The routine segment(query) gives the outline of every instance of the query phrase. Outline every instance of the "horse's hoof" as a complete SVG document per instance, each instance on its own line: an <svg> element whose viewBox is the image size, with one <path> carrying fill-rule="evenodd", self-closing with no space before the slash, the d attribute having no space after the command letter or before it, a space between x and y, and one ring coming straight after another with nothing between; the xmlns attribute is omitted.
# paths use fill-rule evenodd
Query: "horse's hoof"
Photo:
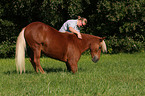
<svg viewBox="0 0 145 96"><path fill-rule="evenodd" d="M46 72L42 72L42 74L46 74Z"/></svg>

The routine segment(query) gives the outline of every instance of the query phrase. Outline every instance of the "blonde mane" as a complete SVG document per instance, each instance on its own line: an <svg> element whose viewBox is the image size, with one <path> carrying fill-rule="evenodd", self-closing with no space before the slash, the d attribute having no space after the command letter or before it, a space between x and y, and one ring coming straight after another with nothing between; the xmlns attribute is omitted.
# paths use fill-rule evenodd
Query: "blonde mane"
<svg viewBox="0 0 145 96"><path fill-rule="evenodd" d="M107 53L107 49L105 41L103 40L101 44L102 48L102 51Z"/></svg>

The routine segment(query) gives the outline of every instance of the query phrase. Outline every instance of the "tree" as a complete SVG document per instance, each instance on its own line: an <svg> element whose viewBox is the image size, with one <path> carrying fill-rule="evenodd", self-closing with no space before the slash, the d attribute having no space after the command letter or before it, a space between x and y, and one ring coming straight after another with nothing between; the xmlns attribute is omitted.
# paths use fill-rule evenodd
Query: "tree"
<svg viewBox="0 0 145 96"><path fill-rule="evenodd" d="M0 41L0 56L3 57L8 57L14 56L15 45L16 39L18 35L22 28L28 25L29 23L37 21L43 22L53 27L58 30L66 20L71 19L77 19L77 15L78 16L86 17L88 19L88 23L86 27L82 28L82 33L92 34L98 36L103 37L107 37L105 41L106 41L108 48L109 53L128 52L134 52L143 51L145 47L145 42L144 44L145 38L145 22L145 11L144 4L145 0L90 0L1 0L0 3Z"/></svg>

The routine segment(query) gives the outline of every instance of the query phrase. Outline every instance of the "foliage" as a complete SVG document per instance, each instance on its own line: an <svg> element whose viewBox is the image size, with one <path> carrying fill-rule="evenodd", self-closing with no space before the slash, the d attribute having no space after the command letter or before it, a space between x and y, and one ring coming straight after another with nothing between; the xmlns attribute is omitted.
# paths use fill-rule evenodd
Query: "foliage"
<svg viewBox="0 0 145 96"><path fill-rule="evenodd" d="M13 42L12 45L10 41L5 41L1 43L0 46L0 58L4 58L15 57L14 54L15 56L14 52L15 54L15 46Z"/></svg>
<svg viewBox="0 0 145 96"><path fill-rule="evenodd" d="M145 1L143 0L132 0L120 1L100 0L97 5L96 8L96 12L94 12L92 13L96 13L96 15L94 14L90 15L91 17L92 18L88 21L91 21L90 27L88 29L89 32L95 35L108 37L107 38L107 40L106 40L108 48L109 53L128 52L134 52L143 50L145 48L144 44L145 38L144 40L145 35L144 30L145 32L144 21L145 23L144 17L145 19L145 13L144 15L145 10L143 6ZM96 23L98 24L94 24L94 20ZM92 26L94 27L91 27Z"/></svg>
<svg viewBox="0 0 145 96"><path fill-rule="evenodd" d="M43 22L59 30L59 29L66 20L71 19L77 19L77 15L78 16L86 17L88 19L88 23L86 27L82 28L82 33L92 34L98 36L102 37L106 37L106 40L108 48L109 53L130 52L142 51L145 47L145 43L144 45L145 39L145 11L144 4L145 0L90 0L38 0L1 0L0 3L0 44L4 44L1 42L6 42L10 41L11 45L15 45L15 42L18 35L22 28L29 24L29 23L37 21ZM128 45L124 44L124 43L128 42ZM137 47L133 47L133 45L136 45ZM4 53L2 54L8 54L6 53L2 52Z"/></svg>
<svg viewBox="0 0 145 96"><path fill-rule="evenodd" d="M124 39L118 39L118 38L114 36L109 38L111 39L109 40L108 41L107 39L106 44L108 48L108 53L112 53L127 52L133 53L136 52L144 52L144 45L145 43L133 40L134 39L127 37L122 38Z"/></svg>
<svg viewBox="0 0 145 96"><path fill-rule="evenodd" d="M134 54L116 54L112 55L106 54L101 56L100 61L96 62L98 63L93 63L90 57L92 56L84 55L82 56L78 64L78 72L75 74L66 71L66 67L64 63L59 61L54 60L49 58L41 58L40 61L42 66L46 72L46 74L36 74L28 58L26 60L26 73L21 75L17 74L15 64L14 66L15 60L13 59L0 59L0 64L1 68L0 73L1 78L0 79L0 95L3 96L11 95L12 96L22 96L20 95L29 96L83 96L99 96L97 95L104 96L143 96L145 92L145 78L144 72L145 73L144 67L145 68L144 62L145 62L144 56L145 58L145 53L138 53Z"/></svg>

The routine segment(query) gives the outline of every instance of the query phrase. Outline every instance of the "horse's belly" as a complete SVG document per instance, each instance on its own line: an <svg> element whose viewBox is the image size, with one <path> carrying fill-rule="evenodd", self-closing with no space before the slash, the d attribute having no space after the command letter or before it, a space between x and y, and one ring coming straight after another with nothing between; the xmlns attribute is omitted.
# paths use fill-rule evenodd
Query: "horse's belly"
<svg viewBox="0 0 145 96"><path fill-rule="evenodd" d="M50 48L46 47L48 48L43 47L42 51L45 52L43 53L49 57L60 60L61 61L66 61L66 49L58 48Z"/></svg>

